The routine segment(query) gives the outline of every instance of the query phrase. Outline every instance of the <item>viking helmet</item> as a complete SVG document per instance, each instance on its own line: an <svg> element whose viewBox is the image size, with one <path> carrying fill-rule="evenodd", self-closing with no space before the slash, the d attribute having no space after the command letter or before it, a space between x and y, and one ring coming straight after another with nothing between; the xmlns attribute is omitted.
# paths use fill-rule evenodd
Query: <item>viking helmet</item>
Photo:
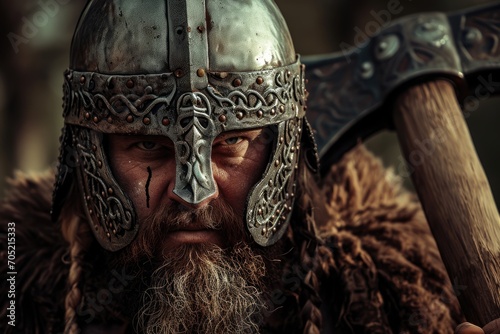
<svg viewBox="0 0 500 334"><path fill-rule="evenodd" d="M83 196L87 218L98 241L104 248L113 251L123 248L133 240L139 228L133 204L113 175L103 144L104 134L134 134L167 136L175 145L176 167L175 193L186 202L199 203L213 194L216 190L211 168L211 148L213 140L222 132L263 127L273 128L270 143L272 147L266 172L248 194L245 218L248 231L259 245L266 246L275 243L283 234L289 222L294 201L295 182L302 131L305 127L305 96L303 67L295 53L285 22L273 0L151 0L147 1L107 0L93 0L88 3L79 21L72 43L69 70L65 72L64 91L64 125L55 194L53 216L57 215L70 179L77 182Z"/></svg>

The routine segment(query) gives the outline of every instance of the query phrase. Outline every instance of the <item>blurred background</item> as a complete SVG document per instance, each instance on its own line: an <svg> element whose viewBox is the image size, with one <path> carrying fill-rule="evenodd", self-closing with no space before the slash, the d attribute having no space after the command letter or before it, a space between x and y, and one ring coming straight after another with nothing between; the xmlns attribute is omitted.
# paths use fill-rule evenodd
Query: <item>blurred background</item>
<svg viewBox="0 0 500 334"><path fill-rule="evenodd" d="M41 171L54 166L58 152L58 140L62 123L62 90L63 72L68 67L70 41L80 13L86 0L37 0L5 1L0 3L0 177L0 193L3 197L6 177L11 177L16 169L31 172ZM366 23L374 19L371 13L387 9L389 3L397 0L276 0L288 23L298 53L305 55L328 53L340 51L343 44L354 45L355 27L363 28ZM481 108L471 114L467 119L473 138L498 202L500 198L500 161L497 157L497 145L500 141L500 115L498 98L481 103ZM493 2L482 0L399 0L401 12L390 19L425 11L452 11ZM393 166L397 170L402 161L395 135L384 131L368 140L368 147L382 158L387 166ZM462 162L457 162L458 169ZM411 187L406 176L406 183Z"/></svg>

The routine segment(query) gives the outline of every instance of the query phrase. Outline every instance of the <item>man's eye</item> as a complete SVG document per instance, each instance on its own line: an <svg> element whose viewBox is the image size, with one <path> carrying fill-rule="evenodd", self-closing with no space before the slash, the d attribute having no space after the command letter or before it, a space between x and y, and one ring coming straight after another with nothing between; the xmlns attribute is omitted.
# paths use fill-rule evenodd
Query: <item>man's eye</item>
<svg viewBox="0 0 500 334"><path fill-rule="evenodd" d="M237 137L231 137L224 140L224 143L228 145L234 145L242 141L242 137L235 136Z"/></svg>
<svg viewBox="0 0 500 334"><path fill-rule="evenodd" d="M137 144L139 148L146 150L152 150L158 148L159 146L158 144L152 141L144 141Z"/></svg>

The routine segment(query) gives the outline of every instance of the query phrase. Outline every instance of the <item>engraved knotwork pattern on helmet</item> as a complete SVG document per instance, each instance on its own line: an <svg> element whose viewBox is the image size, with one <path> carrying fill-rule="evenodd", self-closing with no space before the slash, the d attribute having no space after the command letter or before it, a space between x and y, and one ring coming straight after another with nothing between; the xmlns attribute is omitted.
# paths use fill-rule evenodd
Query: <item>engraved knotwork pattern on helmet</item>
<svg viewBox="0 0 500 334"><path fill-rule="evenodd" d="M303 86L303 80L300 75L293 75L291 71L286 70L276 72L271 85L261 91L252 88L245 90L233 90L224 96L213 87L209 86L207 90L208 95L214 100L214 114L217 115L229 112L234 113L239 120L247 117L272 119L288 111L288 115L293 114L295 117L299 111L305 104Z"/></svg>
<svg viewBox="0 0 500 334"><path fill-rule="evenodd" d="M74 137L75 145L77 149L81 172L82 172L85 201L88 211L94 223L95 234L102 238L118 237L133 229L133 218L131 212L125 209L122 202L111 185L106 182L106 178L102 176L104 163L96 154L99 148L100 143L93 143L91 137L91 130L83 128L73 128L75 132Z"/></svg>
<svg viewBox="0 0 500 334"><path fill-rule="evenodd" d="M112 76L89 72L70 72L64 77L69 83L70 91L65 93L69 102L68 108L71 117L78 118L82 121L98 123L105 119L109 124L118 121L132 123L137 120L148 123L145 118L153 111L170 105L176 93L176 83L173 74L125 76Z"/></svg>
<svg viewBox="0 0 500 334"><path fill-rule="evenodd" d="M216 134L216 128L212 119L212 113L210 104L206 96L198 91L193 93L185 93L178 99L177 108L178 113L177 118L177 139L175 143L178 162L175 187L174 192L186 200L191 203L197 203L213 194L216 190L212 179L211 164L211 151L212 141Z"/></svg>
<svg viewBox="0 0 500 334"><path fill-rule="evenodd" d="M266 243L276 235L278 237L284 232L279 229L288 222L292 210L296 189L295 179L300 146L300 140L302 125L302 119L293 119L286 122L276 145L276 151L271 162L271 167L262 181L256 188L262 185L262 188L252 195L253 200L250 201L251 207L248 208L248 214L247 221L249 225L249 229L256 240L259 244Z"/></svg>
<svg viewBox="0 0 500 334"><path fill-rule="evenodd" d="M118 75L114 76L89 72L67 71L65 78L67 82L65 92L66 109L65 116L67 124L82 125L103 132L122 132L125 128L135 133L162 134L173 121L172 115L178 112L179 99L190 93L202 94L210 106L212 119L223 128L235 129L239 127L262 126L296 117L303 117L305 101L303 70L299 63L280 68L251 72L225 73L222 78L220 73L208 73L209 85L199 91L183 91L172 73L161 74L122 76ZM238 85L233 84L237 81Z"/></svg>

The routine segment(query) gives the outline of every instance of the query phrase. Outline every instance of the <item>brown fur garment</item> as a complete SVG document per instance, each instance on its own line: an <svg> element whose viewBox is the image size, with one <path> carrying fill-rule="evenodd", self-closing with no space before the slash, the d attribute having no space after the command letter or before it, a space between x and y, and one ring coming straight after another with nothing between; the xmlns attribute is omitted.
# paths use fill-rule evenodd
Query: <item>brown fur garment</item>
<svg viewBox="0 0 500 334"><path fill-rule="evenodd" d="M9 181L10 190L7 196L0 204L0 249L2 261L0 267L2 275L1 296L1 312L0 333L62 333L64 321L64 299L66 291L66 281L68 272L67 257L67 244L63 238L58 225L51 222L50 214L54 177L52 172L38 175L29 175L17 173L14 179ZM7 293L8 287L3 284L5 275L9 271L7 267L7 227L9 222L15 222L15 246L16 256L15 260L16 280L16 327L6 326Z"/></svg>
<svg viewBox="0 0 500 334"><path fill-rule="evenodd" d="M419 204L414 195L404 190L395 176L383 169L381 163L360 146L347 154L339 164L332 166L331 171L324 182L323 193L327 213L321 215L329 218L319 223L319 233L333 251L337 273L346 293L342 310L342 320L357 333L389 333L452 333L457 322L461 320L459 306L438 252L436 245Z"/></svg>
<svg viewBox="0 0 500 334"><path fill-rule="evenodd" d="M315 208L319 233L334 256L329 269L330 274L326 281L321 283L323 291L335 296L333 300L323 302L339 316L332 317L333 327L346 329L355 333L452 333L456 322L460 320L458 306L435 245L419 206L413 196L403 191L398 184L364 148L358 147L345 156L341 162L331 168L331 172L322 183L322 190L317 198ZM30 176L18 174L12 183L10 193L0 205L0 241L2 258L6 258L6 231L8 221L16 222L16 247L17 293L16 328L8 327L11 332L28 333L61 333L64 320L64 303L68 266L65 262L68 246L62 237L59 225L50 222L50 208L53 180L53 175ZM2 312L0 316L5 319L6 299L2 297ZM7 272L6 263L2 260L1 275ZM6 286L2 284L1 295L7 296ZM5 322L0 322L0 332L6 331Z"/></svg>

